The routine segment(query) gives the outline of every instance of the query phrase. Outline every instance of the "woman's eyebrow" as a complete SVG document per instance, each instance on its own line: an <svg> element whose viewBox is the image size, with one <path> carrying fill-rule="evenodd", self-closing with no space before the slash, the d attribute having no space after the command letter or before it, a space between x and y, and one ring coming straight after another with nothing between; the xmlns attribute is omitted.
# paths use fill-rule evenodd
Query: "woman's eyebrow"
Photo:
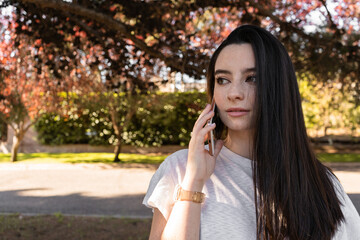
<svg viewBox="0 0 360 240"><path fill-rule="evenodd" d="M219 69L217 69L214 74L214 75L221 74L231 74L231 71L227 70ZM243 74L250 72L256 72L256 68L254 67L252 68L247 68L242 71L242 75Z"/></svg>
<svg viewBox="0 0 360 240"><path fill-rule="evenodd" d="M227 70L226 70L219 69L215 71L214 75L223 74L231 74L231 72Z"/></svg>
<svg viewBox="0 0 360 240"><path fill-rule="evenodd" d="M256 72L256 68L255 67L253 68L246 68L246 69L242 71L242 73L255 72Z"/></svg>

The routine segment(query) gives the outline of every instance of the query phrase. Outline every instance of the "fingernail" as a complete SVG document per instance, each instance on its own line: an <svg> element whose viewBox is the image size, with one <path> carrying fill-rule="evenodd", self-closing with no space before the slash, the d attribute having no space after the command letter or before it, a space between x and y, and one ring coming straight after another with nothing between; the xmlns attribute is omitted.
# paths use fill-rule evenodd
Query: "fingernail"
<svg viewBox="0 0 360 240"><path fill-rule="evenodd" d="M207 104L205 108L206 108L211 105L209 104Z"/></svg>

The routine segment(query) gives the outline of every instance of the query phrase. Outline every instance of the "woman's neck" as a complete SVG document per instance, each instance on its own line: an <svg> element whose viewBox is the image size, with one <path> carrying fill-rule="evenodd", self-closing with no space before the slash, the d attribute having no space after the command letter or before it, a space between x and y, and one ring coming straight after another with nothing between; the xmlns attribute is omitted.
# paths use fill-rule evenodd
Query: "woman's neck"
<svg viewBox="0 0 360 240"><path fill-rule="evenodd" d="M239 155L249 159L252 159L252 155L253 141L251 135L252 137L252 132L248 131L235 132L228 129L228 134L225 140L224 141L224 145L233 152Z"/></svg>

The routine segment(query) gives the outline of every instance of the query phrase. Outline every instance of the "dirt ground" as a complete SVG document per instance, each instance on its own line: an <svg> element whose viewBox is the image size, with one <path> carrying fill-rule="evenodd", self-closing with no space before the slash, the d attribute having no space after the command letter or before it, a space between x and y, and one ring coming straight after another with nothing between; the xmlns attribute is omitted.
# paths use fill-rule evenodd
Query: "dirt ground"
<svg viewBox="0 0 360 240"><path fill-rule="evenodd" d="M86 217L64 216L60 214L40 216L24 216L17 214L13 215L0 215L0 240L16 240L20 239L33 240L109 240L117 239L122 240L137 240L148 239L151 225L151 219L124 219L105 217Z"/></svg>

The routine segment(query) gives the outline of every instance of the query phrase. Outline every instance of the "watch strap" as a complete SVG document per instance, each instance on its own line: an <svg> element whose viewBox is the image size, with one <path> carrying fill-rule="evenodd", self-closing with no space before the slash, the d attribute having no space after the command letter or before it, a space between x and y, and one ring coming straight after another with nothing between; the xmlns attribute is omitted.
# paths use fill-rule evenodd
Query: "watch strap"
<svg viewBox="0 0 360 240"><path fill-rule="evenodd" d="M180 185L177 185L175 189L175 200L178 201L191 201L197 203L203 203L205 200L205 194L201 192L191 191L184 190Z"/></svg>

